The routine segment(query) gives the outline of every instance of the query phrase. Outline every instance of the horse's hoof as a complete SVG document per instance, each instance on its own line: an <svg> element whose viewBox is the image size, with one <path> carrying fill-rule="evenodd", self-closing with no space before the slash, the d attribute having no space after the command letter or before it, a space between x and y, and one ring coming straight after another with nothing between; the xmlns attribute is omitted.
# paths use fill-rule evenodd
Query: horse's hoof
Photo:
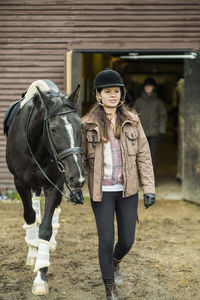
<svg viewBox="0 0 200 300"><path fill-rule="evenodd" d="M34 295L38 296L47 295L49 293L48 284L44 282L45 283L36 284L38 283L33 284L32 293Z"/></svg>

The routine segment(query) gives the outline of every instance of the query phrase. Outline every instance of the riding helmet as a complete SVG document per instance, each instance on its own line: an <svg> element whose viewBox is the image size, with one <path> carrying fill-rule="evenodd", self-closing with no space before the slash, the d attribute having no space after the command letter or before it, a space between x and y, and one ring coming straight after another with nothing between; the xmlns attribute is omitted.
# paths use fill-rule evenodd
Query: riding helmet
<svg viewBox="0 0 200 300"><path fill-rule="evenodd" d="M111 87L115 86L120 87L124 87L124 84L122 78L119 73L113 70L109 69L105 69L97 74L94 81L94 90L107 87Z"/></svg>

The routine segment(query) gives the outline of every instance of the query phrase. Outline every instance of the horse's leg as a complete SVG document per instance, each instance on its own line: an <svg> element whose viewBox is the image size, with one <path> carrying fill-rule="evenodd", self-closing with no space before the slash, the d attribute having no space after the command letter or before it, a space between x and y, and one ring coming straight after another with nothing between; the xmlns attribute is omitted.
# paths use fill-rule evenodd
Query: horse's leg
<svg viewBox="0 0 200 300"><path fill-rule="evenodd" d="M32 206L35 211L36 215L36 222L38 226L38 235L39 233L39 226L41 222L41 216L40 201L40 197L38 196L34 193L33 192L32 201Z"/></svg>
<svg viewBox="0 0 200 300"><path fill-rule="evenodd" d="M60 227L59 220L59 216L61 211L60 207L59 207L55 209L52 221L53 232L50 240L50 249L51 251L55 251L56 249L57 244L56 240L56 236L59 228Z"/></svg>
<svg viewBox="0 0 200 300"><path fill-rule="evenodd" d="M61 200L61 194L56 190L52 188L47 190L44 187L45 197L45 207L44 216L39 228L39 243L38 252L34 272L37 272L37 275L34 281L33 286L32 293L35 295L43 295L48 294L48 287L47 280L46 276L47 270L50 264L49 254L50 246L50 241L52 234L52 221L54 212L56 208L60 204Z"/></svg>
<svg viewBox="0 0 200 300"><path fill-rule="evenodd" d="M34 235L35 237L35 230L36 232L37 240L36 245L28 244L29 248L28 252L26 265L34 266L36 260L38 248L39 230L39 226L41 222L41 215L40 202L40 198L39 196L41 192L41 189L36 190L33 191L32 200L32 206L36 214L36 220L34 225L33 223L33 227Z"/></svg>
<svg viewBox="0 0 200 300"><path fill-rule="evenodd" d="M23 226L24 230L25 228L26 234L25 239L27 243L29 248L27 258L26 264L32 266L34 266L37 254L38 240L36 224L35 219L36 221L36 214L32 206L32 198L31 189L27 188L22 182L15 178L15 185L18 192L22 200L23 205L24 209L24 217L25 223Z"/></svg>

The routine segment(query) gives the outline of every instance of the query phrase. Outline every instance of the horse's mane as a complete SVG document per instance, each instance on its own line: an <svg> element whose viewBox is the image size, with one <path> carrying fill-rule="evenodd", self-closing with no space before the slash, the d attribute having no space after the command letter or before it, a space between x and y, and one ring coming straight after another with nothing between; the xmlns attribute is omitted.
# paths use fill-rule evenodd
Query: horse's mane
<svg viewBox="0 0 200 300"><path fill-rule="evenodd" d="M52 81L48 80L37 80L32 83L27 90L24 98L21 102L21 108L38 93L36 86L40 88L40 90L44 92L49 94L50 95L53 93L59 93L59 89L58 88Z"/></svg>

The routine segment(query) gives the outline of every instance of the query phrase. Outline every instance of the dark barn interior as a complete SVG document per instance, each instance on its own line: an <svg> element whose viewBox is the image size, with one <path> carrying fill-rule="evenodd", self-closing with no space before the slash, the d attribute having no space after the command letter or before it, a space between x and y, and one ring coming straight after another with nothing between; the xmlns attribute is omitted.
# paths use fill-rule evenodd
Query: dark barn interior
<svg viewBox="0 0 200 300"><path fill-rule="evenodd" d="M183 95L183 84L180 86L183 81L184 75L184 64L182 59L155 59L157 53L150 53L154 57L151 59L130 59L124 58L129 54L125 53L84 53L82 61L83 67L82 77L83 79L82 113L85 114L96 101L93 91L93 79L98 72L104 68L109 67L116 70L122 75L127 91L127 102L129 105L134 107L134 102L140 95L143 89L143 82L146 77L153 77L157 84L157 92L159 97L163 100L168 113L167 130L165 137L158 147L157 164L157 170L156 174L157 180L157 184L166 180L181 181L181 172L178 168L178 160L181 154L178 145L180 137L180 130L179 126L181 109L180 110L181 99L181 95Z"/></svg>

